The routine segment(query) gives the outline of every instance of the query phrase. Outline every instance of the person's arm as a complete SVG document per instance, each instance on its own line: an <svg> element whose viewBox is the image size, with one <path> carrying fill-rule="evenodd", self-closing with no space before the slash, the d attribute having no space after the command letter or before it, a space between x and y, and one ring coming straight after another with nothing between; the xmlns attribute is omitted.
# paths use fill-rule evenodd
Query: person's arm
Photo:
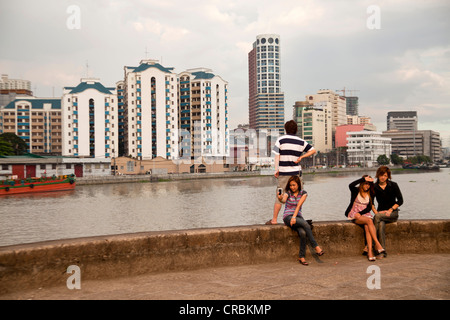
<svg viewBox="0 0 450 320"><path fill-rule="evenodd" d="M357 185L365 181L366 181L364 177L359 179L358 179L349 184L349 189L351 190L357 186L355 185Z"/></svg>
<svg viewBox="0 0 450 320"><path fill-rule="evenodd" d="M295 162L297 164L303 159L313 155L316 153L316 150L313 148L310 149L305 153L300 156Z"/></svg>
<svg viewBox="0 0 450 320"><path fill-rule="evenodd" d="M396 200L393 206L387 210L386 211L387 216L390 216L391 213L399 208L403 203L403 198L400 190L397 184L395 183L393 183L392 192L394 193L394 197Z"/></svg>
<svg viewBox="0 0 450 320"><path fill-rule="evenodd" d="M305 201L307 197L307 193L304 193L297 204L295 211L291 219L290 223L291 227L296 222L296 218L299 212L301 207Z"/></svg>
<svg viewBox="0 0 450 320"><path fill-rule="evenodd" d="M288 196L288 195L289 194L285 193L281 195L278 195L278 199L281 201L279 202L286 203Z"/></svg>
<svg viewBox="0 0 450 320"><path fill-rule="evenodd" d="M275 174L274 174L277 179L279 175L279 166L280 154L276 154L275 157Z"/></svg>

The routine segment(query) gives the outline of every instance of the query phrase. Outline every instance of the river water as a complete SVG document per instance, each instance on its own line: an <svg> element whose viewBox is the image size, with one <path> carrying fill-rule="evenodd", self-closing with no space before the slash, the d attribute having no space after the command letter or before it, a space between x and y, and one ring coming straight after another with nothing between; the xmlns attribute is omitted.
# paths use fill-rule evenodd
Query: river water
<svg viewBox="0 0 450 320"><path fill-rule="evenodd" d="M4 196L0 198L0 246L49 240L150 231L172 230L261 224L272 217L276 179L270 175L260 177L212 179L161 182L153 183L129 183L110 185L93 185L77 186L75 191L12 196ZM447 200L450 194L450 169L446 168L436 172L393 172L392 180L398 183L405 200L400 212L400 219L450 219L450 211ZM305 189L308 193L308 197L303 207L303 216L314 221L332 221L345 220L344 212L348 205L350 198L348 184L360 177L363 173L357 172L332 174L304 174ZM282 224L282 210L277 221ZM374 170L366 172L374 177Z"/></svg>

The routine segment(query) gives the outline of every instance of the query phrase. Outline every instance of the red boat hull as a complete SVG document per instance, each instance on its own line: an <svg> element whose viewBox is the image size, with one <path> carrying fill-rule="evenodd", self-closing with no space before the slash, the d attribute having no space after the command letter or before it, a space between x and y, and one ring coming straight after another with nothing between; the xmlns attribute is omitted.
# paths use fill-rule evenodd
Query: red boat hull
<svg viewBox="0 0 450 320"><path fill-rule="evenodd" d="M62 180L55 180L39 182L35 182L20 184L10 185L0 185L0 195L9 195L30 193L47 192L58 191L62 191L73 190L75 187L75 181L67 179Z"/></svg>

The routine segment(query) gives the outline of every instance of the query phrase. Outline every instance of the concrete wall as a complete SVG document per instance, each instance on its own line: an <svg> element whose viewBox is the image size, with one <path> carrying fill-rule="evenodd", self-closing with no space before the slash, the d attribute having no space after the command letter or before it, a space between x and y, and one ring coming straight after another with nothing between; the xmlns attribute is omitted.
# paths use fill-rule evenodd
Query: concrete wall
<svg viewBox="0 0 450 320"><path fill-rule="evenodd" d="M0 247L0 294L27 289L58 285L65 286L68 278L67 268L72 265L80 267L82 280L111 278L151 273L236 265L253 264L289 260L296 261L299 245L298 235L282 224L275 226L256 225L251 226L139 233L52 241L20 245ZM450 220L404 220L386 226L388 254L435 253L450 253ZM347 221L340 222L315 222L313 232L318 243L326 252L323 260L338 256L361 255L364 244L362 229ZM308 249L307 259L311 257Z"/></svg>

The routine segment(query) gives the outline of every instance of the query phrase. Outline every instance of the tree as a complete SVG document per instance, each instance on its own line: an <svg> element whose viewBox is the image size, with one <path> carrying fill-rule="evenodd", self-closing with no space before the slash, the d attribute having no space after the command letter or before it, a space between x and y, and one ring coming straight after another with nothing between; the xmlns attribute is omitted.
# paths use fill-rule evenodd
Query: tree
<svg viewBox="0 0 450 320"><path fill-rule="evenodd" d="M377 159L378 164L381 165L388 165L390 162L389 158L385 155L380 155Z"/></svg>
<svg viewBox="0 0 450 320"><path fill-rule="evenodd" d="M4 133L0 135L0 139L9 144L9 145L13 150L13 155L21 155L27 152L28 147L24 140L20 138L20 137L13 133Z"/></svg>
<svg viewBox="0 0 450 320"><path fill-rule="evenodd" d="M397 154L392 154L391 157L391 161L394 165L403 164L403 159Z"/></svg>
<svg viewBox="0 0 450 320"><path fill-rule="evenodd" d="M14 150L11 146L9 142L5 141L0 137L0 156L7 156L14 155Z"/></svg>

